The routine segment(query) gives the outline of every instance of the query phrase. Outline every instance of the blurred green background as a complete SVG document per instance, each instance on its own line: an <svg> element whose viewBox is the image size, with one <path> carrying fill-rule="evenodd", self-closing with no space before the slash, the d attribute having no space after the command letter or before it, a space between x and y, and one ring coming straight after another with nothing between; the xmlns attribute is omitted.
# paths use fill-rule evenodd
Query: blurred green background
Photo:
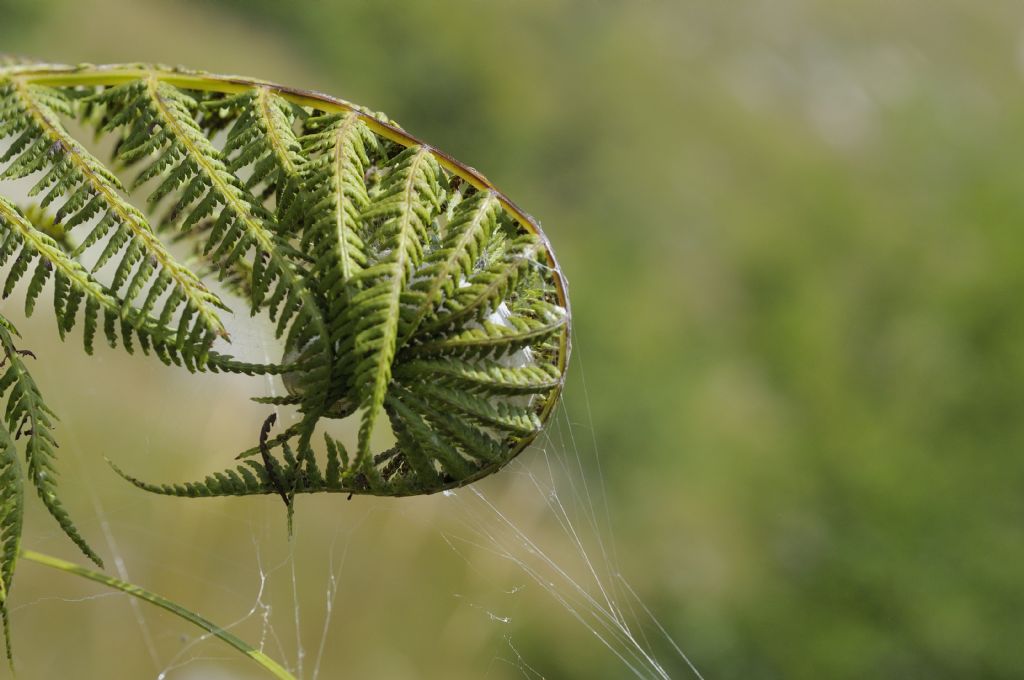
<svg viewBox="0 0 1024 680"><path fill-rule="evenodd" d="M558 482L589 542L614 542L617 566L707 678L1019 678L1024 672L1024 420L1024 11L1014 2L780 0L595 2L572 0L373 2L0 0L0 49L61 62L156 61L250 75L329 92L388 113L414 133L480 170L543 223L570 280L577 347L562 414L544 450L527 451L519 467L479 485L490 499L583 579L586 575L529 473L544 476L549 462L574 470ZM294 549L286 542L281 505L272 498L201 502L151 498L115 479L101 460L105 454L148 479L185 480L219 469L254 437L264 413L245 399L266 389L262 382L183 374L148 360L106 352L88 361L75 343L59 346L51 320L41 314L21 330L39 356L38 378L62 417L63 482L75 517L105 555L120 554L131 578L224 623L241 619L236 632L296 667L296 618L310 678L322 635L330 567L340 570L320 678L622 678L629 670L562 607L469 527L481 506L468 495L397 501L301 499ZM257 670L162 614L132 609L124 599L23 564L12 605L19 678L140 678L256 678ZM26 544L63 555L75 555L34 502ZM597 499L598 532L570 493L585 482ZM651 642L670 677L692 677L667 644ZM20 320L18 300L2 303Z"/></svg>

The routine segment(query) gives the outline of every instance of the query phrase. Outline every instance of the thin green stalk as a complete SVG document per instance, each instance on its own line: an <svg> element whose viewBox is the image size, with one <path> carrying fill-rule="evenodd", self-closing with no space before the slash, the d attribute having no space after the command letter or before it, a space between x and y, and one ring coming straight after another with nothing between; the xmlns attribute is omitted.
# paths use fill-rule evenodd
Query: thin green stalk
<svg viewBox="0 0 1024 680"><path fill-rule="evenodd" d="M272 659L232 634L200 616L171 601L137 586L58 558L28 550L20 550L20 558L83 577L113 589L121 591L162 608L215 636L251 658L280 680L297 680L294 676Z"/></svg>

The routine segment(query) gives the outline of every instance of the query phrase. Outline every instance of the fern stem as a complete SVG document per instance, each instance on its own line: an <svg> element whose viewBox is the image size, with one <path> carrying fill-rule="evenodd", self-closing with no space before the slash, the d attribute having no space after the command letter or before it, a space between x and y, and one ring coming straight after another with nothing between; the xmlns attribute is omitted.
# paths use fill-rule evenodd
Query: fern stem
<svg viewBox="0 0 1024 680"><path fill-rule="evenodd" d="M268 656L227 631L185 608L161 596L137 586L58 558L28 550L20 550L20 558L45 566L79 576L153 604L189 622L220 639L252 659L275 677L284 680L296 680L294 676L279 664Z"/></svg>

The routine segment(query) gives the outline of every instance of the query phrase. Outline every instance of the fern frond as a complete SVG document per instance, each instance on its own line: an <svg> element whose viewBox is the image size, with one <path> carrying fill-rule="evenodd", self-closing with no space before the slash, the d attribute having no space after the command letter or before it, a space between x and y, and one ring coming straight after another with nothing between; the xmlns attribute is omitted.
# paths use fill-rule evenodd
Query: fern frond
<svg viewBox="0 0 1024 680"><path fill-rule="evenodd" d="M277 495L282 487L294 495L316 493L373 494L392 496L411 495L435 492L446 486L423 488L410 484L398 474L406 465L404 455L396 446L374 456L373 462L383 482L392 482L388 487L373 486L368 480L366 475L354 469L343 445L326 435L327 449L327 466L324 474L303 464L311 451L300 455L300 459L286 457L285 464L272 458L268 467L253 460L246 461L232 469L210 475L200 481L175 484L154 484L133 477L108 460L115 473L142 490L161 495L190 498L257 495Z"/></svg>
<svg viewBox="0 0 1024 680"><path fill-rule="evenodd" d="M449 481L465 479L479 469L462 455L453 441L444 435L443 430L435 429L423 414L418 412L411 404L406 404L402 397L404 392L396 391L389 398L389 405L395 416L395 420L400 421L393 426L396 432L408 433L415 441L415 446L424 450L427 457L426 465L420 467L429 467L431 472L427 474L419 473L421 489L437 488L432 482L438 478L437 472L434 468L434 460ZM406 454L411 444L405 444L401 448ZM403 437L398 437L401 445Z"/></svg>
<svg viewBox="0 0 1024 680"><path fill-rule="evenodd" d="M309 230L303 239L305 248L314 258L311 274L325 299L332 341L340 341L341 330L346 322L345 312L351 291L347 285L367 264L361 216L370 201L364 177L370 159L367 151L376 149L377 141L358 115L350 113L343 115L321 116L307 120L306 125L311 131L301 139L303 150L309 155L304 182L305 196L311 218Z"/></svg>
<svg viewBox="0 0 1024 680"><path fill-rule="evenodd" d="M21 542L24 508L23 479L16 446L12 436L5 427L0 426L0 618L4 631L5 645L8 661L12 661L10 633L7 614L7 599L11 589Z"/></svg>
<svg viewBox="0 0 1024 680"><path fill-rule="evenodd" d="M496 226L501 207L495 192L487 190L478 192L457 204L446 227L446 234L441 246L432 252L417 275L417 280L411 288L421 298L408 328L405 340L415 334L424 318L440 305L443 299L453 295L462 278L471 276L478 260Z"/></svg>
<svg viewBox="0 0 1024 680"><path fill-rule="evenodd" d="M199 103L186 93L153 76L103 91L92 99L108 109L107 130L126 128L118 156L129 163L151 155L155 157L137 176L136 186L158 176L165 177L149 196L153 203L172 193L179 194L173 213L182 217L182 230L189 230L209 217L214 225L206 235L205 255L222 268L228 268L250 252L252 265L250 300L253 313L264 305L277 322L276 335L285 337L286 350L314 343L324 355L323 366L330 366L330 353L323 316L313 294L292 262L293 251L281 237L281 228L267 209L247 190L225 164L221 153L207 137L194 118ZM308 393L327 395L330 374L324 369L307 377L314 385ZM326 406L321 403L308 409L313 413Z"/></svg>
<svg viewBox="0 0 1024 680"><path fill-rule="evenodd" d="M229 496L274 495L279 493L278 482L284 488L295 494L328 492L339 493L366 492L366 485L355 482L353 475L321 476L311 477L296 466L282 466L276 460L271 459L273 478L265 465L253 460L248 460L232 469L228 469L208 476L202 481L177 484L155 484L142 481L128 474L108 460L112 468L117 474L140 489L161 495L196 498Z"/></svg>
<svg viewBox="0 0 1024 680"><path fill-rule="evenodd" d="M204 102L205 107L221 118L235 118L222 151L223 156L230 159L228 169L235 173L244 168L251 168L251 173L243 186L250 191L261 185L274 194L277 211L277 219L280 224L288 224L297 222L300 203L297 199L302 185L304 158L295 129L296 108L266 87L260 87L232 97Z"/></svg>
<svg viewBox="0 0 1024 680"><path fill-rule="evenodd" d="M537 343L544 342L562 330L568 321L564 311L553 304L537 301L528 314L512 316L502 322L485 321L478 327L471 327L458 333L426 340L418 344L411 344L403 350L403 357L440 356L469 359L489 357L497 359Z"/></svg>
<svg viewBox="0 0 1024 680"><path fill-rule="evenodd" d="M457 389L492 394L524 394L543 393L557 388L561 383L562 377L555 367L543 364L512 367L498 361L486 359L472 362L455 359L415 360L399 364L394 371L395 378L406 383L438 381Z"/></svg>
<svg viewBox="0 0 1024 680"><path fill-rule="evenodd" d="M517 406L507 402L490 400L475 393L462 391L446 386L428 383L418 386L418 392L426 398L452 409L459 411L484 425L498 428L519 435L529 435L539 431L541 425L538 417L529 407Z"/></svg>
<svg viewBox="0 0 1024 680"><path fill-rule="evenodd" d="M401 494L409 494L421 489L438 488L442 486L441 472L433 465L437 455L436 435L416 413L405 406L393 392L386 396L385 407L391 419L392 428L401 454L400 465L408 468L408 474L398 476L392 485Z"/></svg>
<svg viewBox="0 0 1024 680"><path fill-rule="evenodd" d="M159 315L169 318L181 307L183 316L195 317L195 327L187 334L188 338L202 338L201 346L193 350L185 346L177 349L197 356L218 336L227 335L216 310L224 305L188 268L175 261L157 237L141 212L122 197L123 188L118 178L80 144L65 128L60 116L72 117L75 113L72 101L61 90L25 82L15 77L0 85L0 138L17 136L0 162L8 164L0 178L21 178L37 172L44 173L29 194L42 196L42 208L61 200L56 218L68 230L99 217L79 248L78 253L108 237L107 243L95 266L97 270L116 256L117 264L111 288L126 310L135 302L141 306L140 319L156 309ZM160 305L159 298L168 291L170 295Z"/></svg>
<svg viewBox="0 0 1024 680"><path fill-rule="evenodd" d="M285 255L286 245L275 236L279 229L272 216L241 184L225 163L220 152L205 135L193 117L199 103L187 94L157 79L151 78L106 90L94 96L94 102L107 106L108 120L104 127L108 132L123 127L127 130L118 150L118 157L129 164L150 156L154 157L135 179L136 186L158 177L164 178L148 197L152 204L175 192L180 194L172 214L182 218L181 230L189 230L206 218L214 218L214 225L207 235L206 250L211 260L224 267L253 250L253 259L260 271L254 274L253 308L258 309L268 297L275 305L283 303L282 320L286 325L299 307L297 277Z"/></svg>
<svg viewBox="0 0 1024 680"><path fill-rule="evenodd" d="M457 445L463 455L476 460L481 465L480 470L494 469L506 461L513 449L500 443L485 429L456 416L454 410L441 403L424 398L413 388L398 387L395 394L425 419L434 430L442 433ZM461 478L458 483L464 484L475 479L476 475ZM439 489L423 489L424 493L435 491Z"/></svg>
<svg viewBox="0 0 1024 680"><path fill-rule="evenodd" d="M14 262L4 283L3 296L7 298L19 280L31 267L35 268L25 298L25 315L31 315L39 295L50 277L54 279L54 308L61 337L71 331L80 315L84 321L83 337L86 351L91 354L101 311L104 317L104 332L111 347L117 346L117 329L120 328L122 340L129 352L132 332L146 340L163 360L179 362L177 337L190 335L190 328L185 324L177 331L165 325L170 319L155 319L133 309L126 310L121 300L95 279L77 260L73 259L50 237L35 228L17 208L0 195L0 267L13 257ZM192 364L187 355L184 361L189 367L205 363L205 354L200 354Z"/></svg>
<svg viewBox="0 0 1024 680"><path fill-rule="evenodd" d="M212 372L218 372L242 374L251 376L258 375L282 375L291 372L301 371L307 368L306 364L301 363L284 363L280 364L268 363L259 364L255 363L240 361L229 356L220 354L216 352L211 352L207 361L206 368Z"/></svg>
<svg viewBox="0 0 1024 680"><path fill-rule="evenodd" d="M7 432L14 433L15 439L26 437L25 453L29 477L44 505L66 534L90 560L102 567L102 561L87 543L78 531L57 495L57 475L55 465L57 443L53 434L56 417L43 399L13 339L16 331L7 319L0 323L0 350L7 369L0 377L0 399L7 397L3 417Z"/></svg>
<svg viewBox="0 0 1024 680"><path fill-rule="evenodd" d="M447 296L441 307L429 321L425 322L418 331L420 335L427 336L464 324L469 321L487 318L494 314L516 286L521 275L527 271L535 255L535 241L528 236L507 247L500 260L473 274L460 286Z"/></svg>
<svg viewBox="0 0 1024 680"><path fill-rule="evenodd" d="M438 165L425 147L415 147L402 152L362 215L363 220L376 223L382 246L380 260L355 275L355 280L365 287L350 299L348 313L353 325L353 351L358 358L354 372L354 380L360 405L364 410L360 431L357 461L370 476L376 476L370 465L369 438L385 400L398 339L402 331L402 295L413 273L422 260L424 244L427 240L427 227L440 209L441 191Z"/></svg>

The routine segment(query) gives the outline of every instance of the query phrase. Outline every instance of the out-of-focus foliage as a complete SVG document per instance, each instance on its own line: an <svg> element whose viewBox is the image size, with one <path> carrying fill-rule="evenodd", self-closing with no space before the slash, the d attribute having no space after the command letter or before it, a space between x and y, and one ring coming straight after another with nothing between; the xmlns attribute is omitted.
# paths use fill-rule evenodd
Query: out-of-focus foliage
<svg viewBox="0 0 1024 680"><path fill-rule="evenodd" d="M215 15L242 36L258 32L265 44L221 54L223 69L276 75L247 62L272 56L283 74L305 68L306 83L388 112L413 132L477 167L544 222L569 276L576 321L576 378L564 400L574 423L594 423L622 568L708 678L1017 677L1023 664L1016 636L1024 600L1022 516L1024 512L1024 321L1019 300L1024 268L1024 170L1024 77L1019 7L1012 3L925 2L838 4L826 0L602 3L563 0L292 3L235 1ZM625 673L565 616L518 616L507 631L525 660L548 677L622 677ZM65 60L128 58L101 41L55 44L41 33L19 37L18 48ZM473 662L441 644L447 667L417 647L421 677ZM421 548L423 578L444 579L442 549ZM363 607L351 612L350 626L402 625ZM407 650L423 618L415 608L392 650ZM156 10L124 6L124 21L144 26ZM141 58L183 61L166 41ZM209 11L198 3L174 6L175 17ZM203 66L218 68L209 41Z"/></svg>
<svg viewBox="0 0 1024 680"><path fill-rule="evenodd" d="M52 4L51 0L0 0L0 16L4 17L0 24L0 39L8 40L15 39L28 28L37 26Z"/></svg>

